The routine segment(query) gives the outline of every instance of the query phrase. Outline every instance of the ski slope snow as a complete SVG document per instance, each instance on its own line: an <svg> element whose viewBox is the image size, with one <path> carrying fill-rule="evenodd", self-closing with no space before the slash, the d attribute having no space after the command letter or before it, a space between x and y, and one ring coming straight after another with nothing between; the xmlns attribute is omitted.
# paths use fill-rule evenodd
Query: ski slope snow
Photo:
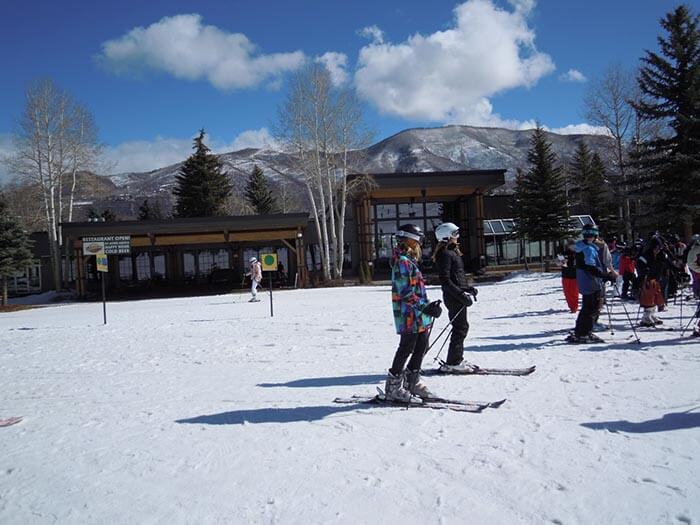
<svg viewBox="0 0 700 525"><path fill-rule="evenodd" d="M388 286L295 290L276 293L272 319L267 301L248 303L246 294L108 303L108 325L102 325L101 304L74 303L0 314L0 419L24 415L23 422L0 430L0 523L509 523L698 523L700 511L700 341L676 331L639 331L642 343L636 345L619 301L612 304L614 334L600 333L607 344L573 346L560 343L576 320L566 307L558 276L532 273L479 287L478 301L471 309L466 358L485 367L538 367L530 377L428 377L425 381L439 396L463 399L509 399L502 407L473 413L334 404L333 398L373 394L383 381L398 340L393 330ZM671 305L663 326L679 327L680 305ZM446 324L446 314L438 320L434 335ZM440 298L439 289L429 288L430 298ZM685 319L695 306L684 305ZM436 348L425 359L431 365ZM637 306L627 303L633 317Z"/></svg>

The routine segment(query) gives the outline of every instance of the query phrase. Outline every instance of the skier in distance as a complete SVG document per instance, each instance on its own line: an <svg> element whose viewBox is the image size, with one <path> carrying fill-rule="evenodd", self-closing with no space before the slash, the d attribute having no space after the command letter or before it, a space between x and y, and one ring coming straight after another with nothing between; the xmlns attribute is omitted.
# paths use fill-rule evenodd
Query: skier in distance
<svg viewBox="0 0 700 525"><path fill-rule="evenodd" d="M434 230L438 243L434 252L433 259L437 267L443 295L443 300L452 321L452 332L446 360L440 367L441 371L451 373L467 373L475 371L477 367L463 359L464 348L463 343L467 336L469 329L467 310L473 303L471 296L476 297L478 292L476 288L468 284L467 278L464 271L464 264L458 242L459 236L459 228L455 224L448 222L440 225Z"/></svg>
<svg viewBox="0 0 700 525"><path fill-rule="evenodd" d="M418 266L422 256L421 244L424 238L422 230L414 224L407 224L399 227L396 233L397 245L393 251L391 264L392 274L392 307L396 330L400 337L400 341L386 379L385 393L388 400L406 402L416 402L421 398L434 396L420 379L420 374L423 357L428 347L429 334L433 321L442 312L438 301L429 303L422 274ZM410 356L405 373L403 368Z"/></svg>
<svg viewBox="0 0 700 525"><path fill-rule="evenodd" d="M262 280L262 268L261 264L256 257L251 257L249 261L250 265L250 270L244 275L250 276L251 280L251 291L252 297L248 302L259 302L260 300L257 296L257 288Z"/></svg>

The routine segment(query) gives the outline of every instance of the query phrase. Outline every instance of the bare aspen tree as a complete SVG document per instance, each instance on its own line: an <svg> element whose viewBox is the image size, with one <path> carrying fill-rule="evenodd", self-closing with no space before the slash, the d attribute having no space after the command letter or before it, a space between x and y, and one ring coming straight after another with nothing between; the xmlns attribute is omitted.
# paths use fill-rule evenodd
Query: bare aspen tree
<svg viewBox="0 0 700 525"><path fill-rule="evenodd" d="M616 64L609 67L603 74L601 78L592 82L584 96L585 116L590 123L606 128L612 138L610 154L620 185L614 185L621 190L616 196L619 203L618 214L625 227L625 235L628 240L632 238L629 178L627 172L628 157L627 150L634 131L635 112L630 102L635 98L637 90L633 73L624 69L622 65Z"/></svg>
<svg viewBox="0 0 700 525"><path fill-rule="evenodd" d="M347 176L353 162L357 163L358 155L352 152L369 144L370 135L363 128L361 107L349 89L333 85L328 71L320 63L310 63L292 77L286 101L279 108L278 120L274 129L275 138L287 152L293 154L296 164L295 168L303 178L320 245L321 263L324 279L342 277L343 266L345 209L349 190Z"/></svg>
<svg viewBox="0 0 700 525"><path fill-rule="evenodd" d="M49 79L36 82L27 89L24 110L17 124L17 129L13 136L14 152L8 162L10 169L23 179L39 188L43 205L44 226L48 234L53 276L56 289L60 290L62 286L61 257L61 247L63 243L60 226L61 222L72 219L73 202L79 172L90 168L96 161L100 151L96 136L97 132L89 112L75 102L69 94L59 88Z"/></svg>

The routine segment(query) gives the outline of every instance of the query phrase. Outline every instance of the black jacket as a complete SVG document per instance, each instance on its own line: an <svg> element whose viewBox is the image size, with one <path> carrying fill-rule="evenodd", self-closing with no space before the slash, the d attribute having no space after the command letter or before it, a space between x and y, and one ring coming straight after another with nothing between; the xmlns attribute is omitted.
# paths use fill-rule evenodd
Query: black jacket
<svg viewBox="0 0 700 525"><path fill-rule="evenodd" d="M464 295L463 290L471 289L464 271L464 264L461 256L455 252L455 245L450 244L440 253L436 259L436 264L445 301L449 299L455 301L464 302Z"/></svg>
<svg viewBox="0 0 700 525"><path fill-rule="evenodd" d="M562 278L577 279L576 270L577 265L576 262L576 253L569 250L565 250L562 255L564 256L565 260L565 264L562 268Z"/></svg>

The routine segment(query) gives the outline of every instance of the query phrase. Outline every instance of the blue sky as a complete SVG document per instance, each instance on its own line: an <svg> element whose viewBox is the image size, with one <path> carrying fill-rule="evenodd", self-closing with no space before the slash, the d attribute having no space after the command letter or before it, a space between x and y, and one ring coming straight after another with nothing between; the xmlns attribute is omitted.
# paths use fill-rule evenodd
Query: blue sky
<svg viewBox="0 0 700 525"><path fill-rule="evenodd" d="M379 140L408 127L441 125L450 123L526 127L536 119L553 130L586 124L582 114L582 97L588 85L614 62L635 68L645 49L656 49L660 18L677 4L665 1L469 0L462 2L434 0L370 1L269 1L247 2L231 0L188 2L151 0L114 2L28 0L4 4L0 21L0 56L4 67L0 89L0 152L9 150L9 136L23 105L24 90L32 80L48 76L93 112L110 159L118 162L115 171L150 169L179 160L188 154L191 137L204 126L216 151L264 144L285 90L285 78L305 60L324 58L339 79L354 87L366 104L367 119Z"/></svg>

